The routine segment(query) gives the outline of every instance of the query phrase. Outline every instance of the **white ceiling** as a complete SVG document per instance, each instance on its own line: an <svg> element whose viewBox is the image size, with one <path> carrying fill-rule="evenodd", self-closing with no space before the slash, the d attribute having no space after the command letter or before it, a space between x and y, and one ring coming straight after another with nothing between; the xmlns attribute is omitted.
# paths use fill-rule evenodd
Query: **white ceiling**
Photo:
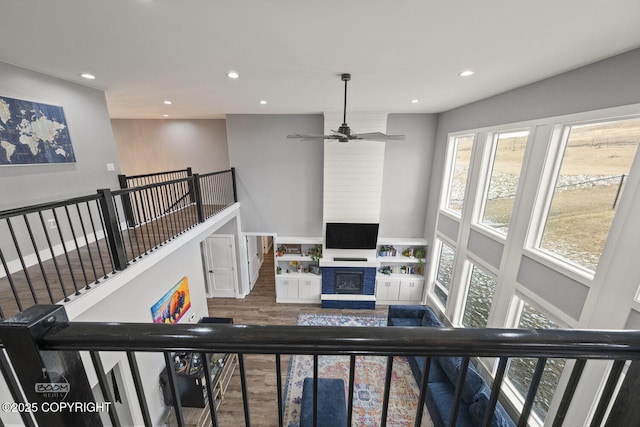
<svg viewBox="0 0 640 427"><path fill-rule="evenodd" d="M343 85L338 74L350 71L354 77L349 86L349 110L397 113L440 112L640 47L640 0L322 0L0 0L0 60L105 91L111 118L161 118L164 113L173 118L215 118L230 113L313 113L342 110ZM477 74L466 79L456 76L463 69L474 69ZM239 80L229 80L224 74L231 69L241 73ZM91 83L78 76L85 71L98 77ZM162 103L167 99L174 103L168 107ZM268 105L259 105L261 99L267 99Z"/></svg>

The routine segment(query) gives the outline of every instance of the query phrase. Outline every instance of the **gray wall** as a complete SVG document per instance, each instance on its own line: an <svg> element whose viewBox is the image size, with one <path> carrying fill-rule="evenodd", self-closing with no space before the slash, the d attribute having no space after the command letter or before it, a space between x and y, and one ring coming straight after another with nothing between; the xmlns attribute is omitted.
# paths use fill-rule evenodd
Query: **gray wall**
<svg viewBox="0 0 640 427"><path fill-rule="evenodd" d="M15 98L62 106L63 108L76 158L76 164L21 165L0 167L0 185L2 196L0 200L0 210L24 206L81 195L92 194L99 188L118 188L117 182L118 160L103 92L51 77L5 63L0 62L0 95ZM115 163L116 171L108 173L106 163Z"/></svg>
<svg viewBox="0 0 640 427"><path fill-rule="evenodd" d="M631 104L640 103L640 48L632 51L529 85L439 114L437 133L433 157L426 223L425 229L427 239L433 239L439 197L442 181L447 135L451 132L488 126L502 124Z"/></svg>
<svg viewBox="0 0 640 427"><path fill-rule="evenodd" d="M302 141L285 139L289 133L323 134L324 119L322 115L227 115L227 132L230 162L236 169L243 230L247 232L275 232L282 236L322 236L323 156L323 141ZM430 172L427 166L431 163L436 125L436 116L424 114L391 114L388 118L388 133L406 134L407 140L390 142L386 146L382 198L380 235L386 237L423 237Z"/></svg>
<svg viewBox="0 0 640 427"><path fill-rule="evenodd" d="M122 173L129 175L136 175L163 171L183 169L191 166L194 173L205 173L229 169L229 155L228 151L225 120L221 119L201 120L172 120L166 119L152 120L148 119L144 120L113 119L111 122Z"/></svg>
<svg viewBox="0 0 640 427"><path fill-rule="evenodd" d="M380 219L380 237L423 237L430 176L430 166L432 159L436 130L437 116L425 114L389 114L387 128L387 134L404 134L407 138L403 141L390 141L386 143Z"/></svg>
<svg viewBox="0 0 640 427"><path fill-rule="evenodd" d="M285 138L288 133L323 134L323 115L315 115L228 115L226 120L230 162L236 169L238 196L241 203L241 215L244 232L274 232L286 236L321 236L322 218L322 197L323 141L302 141Z"/></svg>

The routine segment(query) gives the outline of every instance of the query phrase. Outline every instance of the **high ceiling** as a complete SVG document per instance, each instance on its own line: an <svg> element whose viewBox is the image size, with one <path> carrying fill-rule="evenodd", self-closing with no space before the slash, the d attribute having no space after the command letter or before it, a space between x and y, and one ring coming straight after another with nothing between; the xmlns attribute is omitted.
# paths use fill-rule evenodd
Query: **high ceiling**
<svg viewBox="0 0 640 427"><path fill-rule="evenodd" d="M640 47L640 0L484 0L480 1L446 0L132 0L0 0L0 60L105 91L111 118L161 118L166 113L171 118L216 118L231 113L313 113L342 110L343 85L338 74L348 72L354 76L349 86L349 110L399 113L440 112ZM464 79L457 74L468 68L476 73ZM98 77L92 81L84 80L79 74L87 72ZM236 81L225 76L232 69L241 75Z"/></svg>

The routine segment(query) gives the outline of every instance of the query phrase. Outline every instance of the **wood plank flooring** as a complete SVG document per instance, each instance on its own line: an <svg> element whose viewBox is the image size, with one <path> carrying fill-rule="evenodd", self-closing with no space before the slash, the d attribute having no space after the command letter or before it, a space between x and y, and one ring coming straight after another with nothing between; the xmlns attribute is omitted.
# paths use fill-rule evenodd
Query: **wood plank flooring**
<svg viewBox="0 0 640 427"><path fill-rule="evenodd" d="M235 324L260 325L295 325L298 313L353 313L353 310L324 309L318 304L276 304L273 250L266 255L256 284L250 294L244 299L208 299L209 315L215 317L232 317ZM275 356L259 355L245 355L250 410L251 426L269 427L278 425L278 417ZM220 426L245 426L239 372L237 368L218 413ZM357 310L358 315L387 315L387 306L381 306L373 310ZM281 362L283 393L289 364L289 355L282 355Z"/></svg>

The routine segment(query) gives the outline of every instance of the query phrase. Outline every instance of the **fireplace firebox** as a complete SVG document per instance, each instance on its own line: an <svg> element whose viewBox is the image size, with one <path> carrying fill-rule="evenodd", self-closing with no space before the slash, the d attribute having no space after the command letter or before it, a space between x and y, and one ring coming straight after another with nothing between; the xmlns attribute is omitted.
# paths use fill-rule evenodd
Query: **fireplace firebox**
<svg viewBox="0 0 640 427"><path fill-rule="evenodd" d="M336 270L334 273L335 277L334 280L334 292L337 294L362 294L363 288L363 282L364 270L356 270L350 269L348 270Z"/></svg>

